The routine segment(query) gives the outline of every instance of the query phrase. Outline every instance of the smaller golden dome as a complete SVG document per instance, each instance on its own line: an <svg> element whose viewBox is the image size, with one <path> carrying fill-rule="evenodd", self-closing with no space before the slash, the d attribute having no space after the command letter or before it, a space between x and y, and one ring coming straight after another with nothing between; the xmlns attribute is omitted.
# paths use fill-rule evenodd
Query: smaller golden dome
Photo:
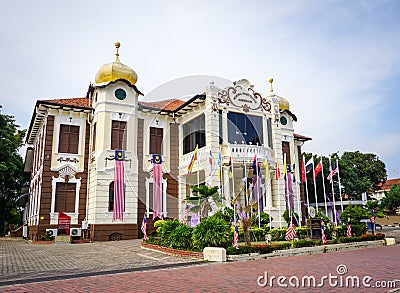
<svg viewBox="0 0 400 293"><path fill-rule="evenodd" d="M98 71L95 78L95 82L99 84L100 83L110 82L115 81L119 79L123 79L127 81L133 86L137 81L138 77L135 71L128 66L120 62L119 57L119 51L120 43L116 41L115 46L117 50L116 55L116 61L103 65Z"/></svg>
<svg viewBox="0 0 400 293"><path fill-rule="evenodd" d="M277 95L277 97L279 101L279 109L283 111L284 110L288 110L290 109L289 105L289 101L286 99L282 97L278 97Z"/></svg>

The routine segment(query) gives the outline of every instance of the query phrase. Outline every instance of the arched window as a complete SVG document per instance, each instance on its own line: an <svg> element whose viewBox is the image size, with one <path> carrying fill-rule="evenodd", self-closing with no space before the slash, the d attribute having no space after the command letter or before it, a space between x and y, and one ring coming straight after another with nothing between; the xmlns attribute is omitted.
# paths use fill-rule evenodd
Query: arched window
<svg viewBox="0 0 400 293"><path fill-rule="evenodd" d="M109 199L108 210L109 212L113 212L114 202L114 181L112 181L109 185ZM124 209L125 207L125 192L126 188L124 184Z"/></svg>

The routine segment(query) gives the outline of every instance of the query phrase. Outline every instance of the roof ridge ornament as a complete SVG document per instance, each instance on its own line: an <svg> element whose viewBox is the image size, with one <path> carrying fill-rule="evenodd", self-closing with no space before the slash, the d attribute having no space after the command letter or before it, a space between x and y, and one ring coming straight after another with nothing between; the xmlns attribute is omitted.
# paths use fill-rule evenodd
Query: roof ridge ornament
<svg viewBox="0 0 400 293"><path fill-rule="evenodd" d="M116 62L120 62L119 57L119 49L121 44L119 43L121 42L117 42L115 43L116 51L116 55L115 53L116 57Z"/></svg>
<svg viewBox="0 0 400 293"><path fill-rule="evenodd" d="M273 93L273 88L272 84L273 82L273 78L271 78L269 79L270 87L270 92Z"/></svg>

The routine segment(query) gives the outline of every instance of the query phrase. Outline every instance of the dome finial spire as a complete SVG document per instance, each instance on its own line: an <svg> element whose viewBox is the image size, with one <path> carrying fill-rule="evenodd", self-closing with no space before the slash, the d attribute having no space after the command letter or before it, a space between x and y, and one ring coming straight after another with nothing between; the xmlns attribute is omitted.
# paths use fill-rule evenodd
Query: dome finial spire
<svg viewBox="0 0 400 293"><path fill-rule="evenodd" d="M273 88L272 84L273 82L273 78L271 78L269 79L270 87L270 92L272 93L273 92Z"/></svg>
<svg viewBox="0 0 400 293"><path fill-rule="evenodd" d="M119 54L120 42L116 42L115 44L116 50L116 55L115 53L116 57L116 61L119 62L120 62L119 58Z"/></svg>

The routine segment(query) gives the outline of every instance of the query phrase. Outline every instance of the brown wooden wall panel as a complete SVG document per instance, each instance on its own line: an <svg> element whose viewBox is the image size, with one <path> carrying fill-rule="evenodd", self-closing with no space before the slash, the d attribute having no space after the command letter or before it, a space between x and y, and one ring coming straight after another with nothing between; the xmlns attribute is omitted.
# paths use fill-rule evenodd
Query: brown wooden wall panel
<svg viewBox="0 0 400 293"><path fill-rule="evenodd" d="M121 240L136 239L138 238L138 230L140 229L140 225L134 224L99 224L95 225L90 225L90 241L109 241L112 234L117 233L121 233Z"/></svg>

